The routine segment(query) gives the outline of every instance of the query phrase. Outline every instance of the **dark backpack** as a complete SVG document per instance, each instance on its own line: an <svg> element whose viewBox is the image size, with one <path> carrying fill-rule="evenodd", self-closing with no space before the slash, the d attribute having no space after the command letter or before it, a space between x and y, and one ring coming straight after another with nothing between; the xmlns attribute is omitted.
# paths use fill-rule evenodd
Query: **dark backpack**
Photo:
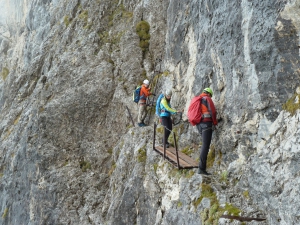
<svg viewBox="0 0 300 225"><path fill-rule="evenodd" d="M133 101L136 103L138 103L140 98L140 94L141 86L140 86L136 87L136 88L133 93Z"/></svg>
<svg viewBox="0 0 300 225"><path fill-rule="evenodd" d="M203 96L197 96L192 99L190 104L188 110L187 116L190 123L194 126L200 123L202 116L201 105L201 101Z"/></svg>

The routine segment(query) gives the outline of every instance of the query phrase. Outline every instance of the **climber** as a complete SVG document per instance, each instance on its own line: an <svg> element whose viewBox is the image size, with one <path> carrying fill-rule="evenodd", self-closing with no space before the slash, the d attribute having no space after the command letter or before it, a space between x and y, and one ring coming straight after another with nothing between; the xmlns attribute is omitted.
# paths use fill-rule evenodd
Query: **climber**
<svg viewBox="0 0 300 225"><path fill-rule="evenodd" d="M201 101L201 107L202 117L199 123L196 125L199 132L202 137L202 145L200 155L200 159L199 163L198 174L209 175L210 175L206 170L207 157L212 137L213 128L213 124L215 127L218 123L218 122L216 118L216 112L214 104L211 98L213 95L213 91L209 88L205 88L203 92L200 96L202 96Z"/></svg>
<svg viewBox="0 0 300 225"><path fill-rule="evenodd" d="M144 122L144 120L146 116L146 110L147 106L146 103L148 96L152 95L154 95L150 92L151 88L149 88L149 82L147 79L143 81L143 84L140 91L140 96L138 104L139 105L138 118L138 126L142 127L147 125Z"/></svg>
<svg viewBox="0 0 300 225"><path fill-rule="evenodd" d="M168 138L172 130L172 122L171 115L182 112L180 111L178 111L172 108L171 109L170 101L172 96L172 92L171 90L167 90L162 98L160 102L160 114L159 116L161 120L161 124L166 128L165 132L165 136L163 137L162 142L166 144L166 148L169 148Z"/></svg>

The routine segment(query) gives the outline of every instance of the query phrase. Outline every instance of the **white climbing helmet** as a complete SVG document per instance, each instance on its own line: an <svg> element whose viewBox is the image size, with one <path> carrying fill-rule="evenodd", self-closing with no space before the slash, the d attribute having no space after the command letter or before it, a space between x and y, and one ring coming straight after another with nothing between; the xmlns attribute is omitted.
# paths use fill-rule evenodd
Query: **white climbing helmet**
<svg viewBox="0 0 300 225"><path fill-rule="evenodd" d="M149 85L149 79L148 81L147 79L143 81L143 84Z"/></svg>
<svg viewBox="0 0 300 225"><path fill-rule="evenodd" d="M172 90L168 89L170 90L166 90L165 95L169 97L173 96L172 95Z"/></svg>

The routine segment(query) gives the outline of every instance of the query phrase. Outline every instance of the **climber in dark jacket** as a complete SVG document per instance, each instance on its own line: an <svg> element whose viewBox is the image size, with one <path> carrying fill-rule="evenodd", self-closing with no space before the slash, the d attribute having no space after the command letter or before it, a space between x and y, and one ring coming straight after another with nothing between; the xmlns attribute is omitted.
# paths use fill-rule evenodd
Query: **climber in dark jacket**
<svg viewBox="0 0 300 225"><path fill-rule="evenodd" d="M206 171L207 157L212 137L212 131L213 133L212 127L213 125L217 125L218 123L216 116L216 112L214 104L211 98L213 95L213 91L209 88L205 88L203 92L200 96L202 95L201 104L202 117L200 123L196 125L199 132L202 137L202 145L200 154L200 158L198 172L200 174L207 175L211 175Z"/></svg>

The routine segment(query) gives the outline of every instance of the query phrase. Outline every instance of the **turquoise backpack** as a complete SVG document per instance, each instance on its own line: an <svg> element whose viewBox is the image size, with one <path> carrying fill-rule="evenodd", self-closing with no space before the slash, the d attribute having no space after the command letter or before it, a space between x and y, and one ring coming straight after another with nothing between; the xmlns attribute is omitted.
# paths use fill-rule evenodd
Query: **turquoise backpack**
<svg viewBox="0 0 300 225"><path fill-rule="evenodd" d="M160 116L161 111L160 104L161 101L164 96L163 94L160 94L156 102L156 115L159 116Z"/></svg>

